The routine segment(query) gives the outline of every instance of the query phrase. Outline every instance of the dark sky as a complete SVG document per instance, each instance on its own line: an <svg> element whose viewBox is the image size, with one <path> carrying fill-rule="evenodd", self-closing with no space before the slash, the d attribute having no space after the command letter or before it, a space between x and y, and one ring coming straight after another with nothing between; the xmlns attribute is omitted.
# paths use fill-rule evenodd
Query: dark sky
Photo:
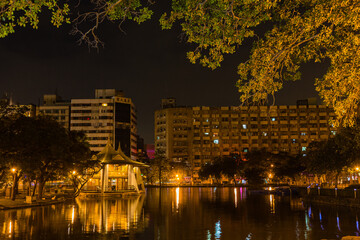
<svg viewBox="0 0 360 240"><path fill-rule="evenodd" d="M151 20L140 25L128 21L121 27L127 34L121 33L116 24L108 23L102 26L100 37L105 43L105 47L98 52L94 50L90 50L84 45L79 46L76 42L76 37L69 35L70 26L64 26L58 29L49 25L49 19L45 17L41 18L41 23L38 30L17 28L15 33L0 40L0 52L1 56L0 65L1 78L0 85L0 95L4 92L12 93L16 101L23 104L33 103L38 104L39 99L44 94L58 93L63 99L80 98L93 98L95 88L113 88L123 90L126 96L132 98L137 108L138 114L138 133L145 139L145 143L153 143L153 115L155 110L160 108L161 98L176 97L178 105L201 106L235 106L240 104L239 97L235 84L238 78L237 73L237 65L247 59L250 49L250 42L239 48L236 54L226 57L220 68L213 71L198 65L191 64L186 58L186 52L191 49L190 45L180 40L180 29L162 31L158 23L160 13L168 7L162 0L162 6L152 6L156 13ZM296 100L316 96L313 84L315 77L319 77L324 71L322 65L311 64L303 67L302 81L289 83L282 91L277 94L277 104L295 104Z"/></svg>

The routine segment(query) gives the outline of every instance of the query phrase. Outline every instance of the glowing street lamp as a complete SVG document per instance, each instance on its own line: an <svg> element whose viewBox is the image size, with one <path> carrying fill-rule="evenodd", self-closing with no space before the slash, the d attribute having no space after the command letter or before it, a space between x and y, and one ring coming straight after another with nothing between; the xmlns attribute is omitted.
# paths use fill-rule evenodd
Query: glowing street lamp
<svg viewBox="0 0 360 240"><path fill-rule="evenodd" d="M75 169L72 173L74 176L76 173Z"/></svg>
<svg viewBox="0 0 360 240"><path fill-rule="evenodd" d="M11 170L14 174L16 172L16 168L12 168Z"/></svg>

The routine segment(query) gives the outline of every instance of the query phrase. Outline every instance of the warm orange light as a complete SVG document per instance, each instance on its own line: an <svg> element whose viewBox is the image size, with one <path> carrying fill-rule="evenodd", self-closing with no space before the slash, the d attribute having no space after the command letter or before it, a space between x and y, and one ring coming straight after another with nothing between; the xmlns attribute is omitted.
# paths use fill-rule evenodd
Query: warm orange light
<svg viewBox="0 0 360 240"><path fill-rule="evenodd" d="M75 169L72 173L74 176L76 173Z"/></svg>
<svg viewBox="0 0 360 240"><path fill-rule="evenodd" d="M358 171L359 171L359 167L356 167L355 170Z"/></svg>
<svg viewBox="0 0 360 240"><path fill-rule="evenodd" d="M178 178L178 174L176 174L176 178Z"/></svg>
<svg viewBox="0 0 360 240"><path fill-rule="evenodd" d="M270 179L271 177L272 179L272 174L271 173L268 175Z"/></svg>
<svg viewBox="0 0 360 240"><path fill-rule="evenodd" d="M11 171L14 172L17 170L14 168L12 168Z"/></svg>
<svg viewBox="0 0 360 240"><path fill-rule="evenodd" d="M273 163L272 165L271 163L271 167L274 167Z"/></svg>
<svg viewBox="0 0 360 240"><path fill-rule="evenodd" d="M102 103L103 108L104 107L108 106L108 104L106 103Z"/></svg>

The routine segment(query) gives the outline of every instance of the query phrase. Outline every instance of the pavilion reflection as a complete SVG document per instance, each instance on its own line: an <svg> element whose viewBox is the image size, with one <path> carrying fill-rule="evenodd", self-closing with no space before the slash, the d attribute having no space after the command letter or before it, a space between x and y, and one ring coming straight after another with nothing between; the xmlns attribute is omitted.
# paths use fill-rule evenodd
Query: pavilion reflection
<svg viewBox="0 0 360 240"><path fill-rule="evenodd" d="M127 233L131 230L143 231L145 226L143 217L143 208L145 196L142 195L118 199L96 199L92 200L84 199L77 199L76 202L78 206L77 212L79 221L82 223L82 232L91 232L106 233L116 231L121 231ZM73 219L74 217L72 212L68 212L69 216Z"/></svg>
<svg viewBox="0 0 360 240"><path fill-rule="evenodd" d="M41 236L45 235L52 239L59 238L64 239L69 237L66 236L76 235L80 232L85 233L94 232L104 234L112 232L116 232L122 236L126 236L143 231L146 225L146 222L143 216L144 195L139 195L133 197L117 199L77 199L74 204L62 204L42 207L3 211L0 215L0 239L37 239Z"/></svg>

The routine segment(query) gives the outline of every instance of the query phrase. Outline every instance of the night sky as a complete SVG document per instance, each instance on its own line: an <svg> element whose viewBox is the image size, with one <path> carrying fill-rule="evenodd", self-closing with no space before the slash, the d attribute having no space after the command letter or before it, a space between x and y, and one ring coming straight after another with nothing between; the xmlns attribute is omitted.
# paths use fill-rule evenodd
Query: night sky
<svg viewBox="0 0 360 240"><path fill-rule="evenodd" d="M99 50L89 50L86 45L77 45L77 38L68 34L72 26L64 26L59 29L50 26L48 16L41 18L39 29L17 28L15 33L5 38L0 40L0 51L1 55L0 66L0 95L5 92L12 93L14 100L22 104L32 103L37 105L43 94L53 94L57 92L63 99L80 98L94 98L94 89L99 88L112 88L123 90L126 96L132 98L137 108L138 120L138 134L144 138L146 143L153 143L154 111L160 108L161 98L176 97L178 105L197 106L235 106L240 104L239 95L235 86L238 77L237 72L237 65L241 62L246 60L250 51L251 41L247 41L234 55L226 56L221 68L214 70L191 64L186 58L186 52L191 49L191 45L181 40L179 26L172 30L161 30L158 21L161 12L168 9L164 0L160 6L155 5L151 8L156 12L152 19L140 25L129 21L125 22L122 27L126 34L122 33L118 28L117 24L107 23L101 26L100 38L105 42L105 47ZM295 104L297 99L302 99L317 96L313 85L315 77L320 77L324 72L324 66L319 64L309 64L302 67L302 81L288 83L284 89L277 94L276 104Z"/></svg>

